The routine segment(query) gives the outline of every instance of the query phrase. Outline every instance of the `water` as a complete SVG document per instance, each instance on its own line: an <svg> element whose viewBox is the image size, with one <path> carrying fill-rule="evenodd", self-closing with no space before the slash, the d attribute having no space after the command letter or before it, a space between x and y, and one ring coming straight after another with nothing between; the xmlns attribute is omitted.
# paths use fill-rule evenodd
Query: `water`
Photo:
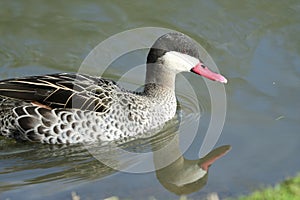
<svg viewBox="0 0 300 200"><path fill-rule="evenodd" d="M49 1L0 1L0 79L27 75L51 73L63 71L76 72L84 58L98 43L113 34L132 28L147 26L156 26L174 29L186 33L203 45L213 58L221 71L230 81L226 86L228 107L225 125L217 146L228 144L232 145L232 150L212 166L209 173L208 182L202 189L189 194L190 198L198 199L211 192L217 192L220 197L236 196L247 193L263 185L272 185L285 178L297 174L300 165L298 153L300 148L299 141L300 97L299 93L300 75L299 60L300 56L299 23L300 18L299 14L300 4L296 1L275 2L271 1L245 3L238 1L225 2L216 0L211 1L167 2L145 2L137 1L126 4L76 0L71 2ZM158 180L156 172L137 174L118 172L101 164L91 156L87 150L78 146L64 147L50 147L46 145L19 143L1 138L0 143L0 199L71 199L71 191L75 191L84 199L100 199L114 195L132 199L147 199L152 196L161 199L176 199L176 195L164 187ZM209 95L203 80L191 74L185 74L195 87L200 87L196 94L203 101L198 105L202 113L199 132L185 155L187 159L196 160L210 117L210 104ZM178 92L184 116L197 109L184 89ZM123 73L124 68L115 67L107 76L118 78ZM150 151L151 147L142 142L142 144L132 144L139 150ZM170 135L153 141L163 141L170 137L174 137L170 130ZM185 141L185 133L180 133L179 142ZM185 118L187 124L195 119Z"/></svg>

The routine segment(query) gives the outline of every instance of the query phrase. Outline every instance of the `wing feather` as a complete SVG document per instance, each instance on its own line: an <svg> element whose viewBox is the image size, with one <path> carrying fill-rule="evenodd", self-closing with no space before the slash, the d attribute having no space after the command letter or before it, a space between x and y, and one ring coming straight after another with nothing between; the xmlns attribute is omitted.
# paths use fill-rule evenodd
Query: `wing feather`
<svg viewBox="0 0 300 200"><path fill-rule="evenodd" d="M10 98L31 102L37 102L53 108L78 108L84 110L95 110L99 112L104 112L103 105L106 109L111 102L112 98L106 98L115 91L121 90L115 82L110 80L82 74L58 73L60 74L51 74L43 76L32 76L23 78L11 79L0 81L0 96ZM106 100L110 99L110 101Z"/></svg>

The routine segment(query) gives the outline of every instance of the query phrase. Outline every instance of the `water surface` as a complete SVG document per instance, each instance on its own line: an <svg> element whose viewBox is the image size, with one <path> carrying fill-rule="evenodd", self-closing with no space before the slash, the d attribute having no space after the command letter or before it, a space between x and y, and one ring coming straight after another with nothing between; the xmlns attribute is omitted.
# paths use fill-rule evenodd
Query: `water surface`
<svg viewBox="0 0 300 200"><path fill-rule="evenodd" d="M101 41L114 34L136 27L155 26L173 29L189 35L206 48L224 75L229 79L226 89L228 101L227 116L223 132L217 146L228 144L232 145L232 150L211 167L207 185L200 190L192 192L188 197L198 199L211 192L217 192L221 198L247 193L263 185L272 185L285 178L296 174L300 169L299 152L300 86L300 40L298 34L300 30L299 2L290 0L283 2L266 1L248 2L235 1L225 2L220 0L206 1L171 2L151 1L132 1L126 4L113 1L105 2L76 0L67 2L55 1L19 1L0 1L0 79L13 77L66 71L75 73L86 55ZM102 165L84 149L75 146L69 147L51 147L46 145L19 143L1 138L0 143L0 199L70 199L71 192L75 191L84 199L100 199L116 195L122 198L143 199L153 196L159 199L176 199L177 195L163 187L156 177L155 172L142 174L121 173ZM185 74L193 85L199 88L197 95L203 101L198 105L202 113L199 132L192 145L184 156L189 159L198 159L198 152L210 117L210 100L204 80L192 74ZM183 90L178 95L186 113L191 112L188 95ZM116 79L127 70L121 66L115 68L108 76ZM141 149L150 147L141 145Z"/></svg>

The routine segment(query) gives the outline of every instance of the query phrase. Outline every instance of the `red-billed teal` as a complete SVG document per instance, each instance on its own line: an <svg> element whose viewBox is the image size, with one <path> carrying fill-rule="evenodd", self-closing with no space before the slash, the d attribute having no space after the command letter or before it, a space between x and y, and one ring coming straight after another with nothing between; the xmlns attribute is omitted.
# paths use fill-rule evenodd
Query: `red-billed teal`
<svg viewBox="0 0 300 200"><path fill-rule="evenodd" d="M28 141L54 144L75 143L101 141L109 141L142 135L152 130L158 129L166 122L175 116L176 111L175 80L176 74L182 72L191 72L215 81L224 83L228 81L221 75L210 71L200 60L197 44L190 38L180 33L170 33L160 37L154 44L147 55L147 70L144 91L139 93L126 90L120 87L116 82L103 78L80 74L63 73L11 79L0 81L0 135Z"/></svg>

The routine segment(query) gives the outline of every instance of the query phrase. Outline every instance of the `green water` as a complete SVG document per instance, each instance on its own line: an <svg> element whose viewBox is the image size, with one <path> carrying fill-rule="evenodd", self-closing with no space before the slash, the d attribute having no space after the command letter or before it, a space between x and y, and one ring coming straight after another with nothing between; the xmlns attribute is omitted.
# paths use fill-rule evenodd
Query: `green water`
<svg viewBox="0 0 300 200"><path fill-rule="evenodd" d="M222 73L228 78L229 82L226 86L228 107L225 125L217 147L229 143L233 149L211 167L207 185L201 189L189 194L190 198L199 199L211 192L217 192L221 198L244 194L263 185L272 185L288 176L294 176L300 169L299 153L300 85L300 3L296 1L223 1L219 0L205 1L131 1L127 3L119 1L5 1L0 1L0 79L5 78L65 71L76 72L83 60L98 43L112 35L129 29L148 26L165 27L185 33L201 44L213 58ZM24 144L1 138L0 143L0 199L71 199L71 191L75 191L84 199L101 199L111 196L134 199L147 199L152 196L161 199L173 199L178 197L159 183L155 173L135 174L117 172L100 164L87 151L77 147L52 147L35 144ZM209 118L209 97L203 81L196 76L188 75L190 81L199 85L199 95L203 97L200 106L204 116L200 127L205 128ZM198 153L203 137L199 129L199 134L185 155L188 159L197 159ZM188 100L183 91L179 96L184 105ZM123 71L119 70L109 76L116 77Z"/></svg>

